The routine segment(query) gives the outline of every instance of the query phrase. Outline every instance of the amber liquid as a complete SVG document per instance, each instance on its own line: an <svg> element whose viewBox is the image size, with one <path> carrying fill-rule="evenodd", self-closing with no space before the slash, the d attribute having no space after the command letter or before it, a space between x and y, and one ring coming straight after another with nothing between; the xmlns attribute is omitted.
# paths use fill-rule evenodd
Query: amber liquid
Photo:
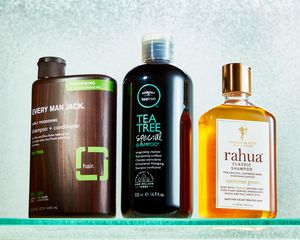
<svg viewBox="0 0 300 240"><path fill-rule="evenodd" d="M212 218L275 218L277 210L276 201L276 170L275 161L276 157L275 140L275 118L269 113L263 109L252 105L245 101L236 101L235 100L225 102L225 103L210 110L201 117L198 124L199 134L199 198L199 214L201 217ZM216 119L220 118L225 119L256 121L268 122L270 127L270 186L270 211L235 209L216 208L216 128Z"/></svg>

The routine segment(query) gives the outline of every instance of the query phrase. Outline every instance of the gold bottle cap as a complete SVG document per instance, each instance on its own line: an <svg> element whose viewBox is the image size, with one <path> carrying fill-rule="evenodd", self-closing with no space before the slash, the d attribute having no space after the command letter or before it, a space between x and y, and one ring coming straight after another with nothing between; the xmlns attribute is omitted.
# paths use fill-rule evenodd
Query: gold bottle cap
<svg viewBox="0 0 300 240"><path fill-rule="evenodd" d="M251 93L251 68L245 66L240 63L231 63L222 66L222 92L223 96L232 95L243 93L247 93L250 97Z"/></svg>

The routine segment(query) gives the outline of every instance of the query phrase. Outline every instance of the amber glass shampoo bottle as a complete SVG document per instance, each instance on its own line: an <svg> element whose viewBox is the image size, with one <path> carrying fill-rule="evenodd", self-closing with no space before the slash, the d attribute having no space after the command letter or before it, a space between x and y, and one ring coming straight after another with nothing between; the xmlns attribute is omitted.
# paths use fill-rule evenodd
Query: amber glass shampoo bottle
<svg viewBox="0 0 300 240"><path fill-rule="evenodd" d="M246 67L239 63L224 65L222 69L223 75L223 95L225 99L224 103L210 110L201 116L199 123L199 212L200 217L215 218L274 218L276 214L276 170L275 161L276 157L275 136L275 118L267 111L253 104L248 100L251 93L251 69Z"/></svg>

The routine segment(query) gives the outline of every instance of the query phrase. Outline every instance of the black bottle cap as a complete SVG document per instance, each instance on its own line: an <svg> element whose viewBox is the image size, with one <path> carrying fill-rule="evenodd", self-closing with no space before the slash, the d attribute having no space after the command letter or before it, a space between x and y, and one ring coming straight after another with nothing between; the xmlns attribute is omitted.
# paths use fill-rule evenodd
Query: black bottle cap
<svg viewBox="0 0 300 240"><path fill-rule="evenodd" d="M64 76L65 75L65 71L66 61L63 59L58 57L54 57L46 56L48 57L44 57L40 58L37 64L38 66L38 79L45 78L53 77Z"/></svg>

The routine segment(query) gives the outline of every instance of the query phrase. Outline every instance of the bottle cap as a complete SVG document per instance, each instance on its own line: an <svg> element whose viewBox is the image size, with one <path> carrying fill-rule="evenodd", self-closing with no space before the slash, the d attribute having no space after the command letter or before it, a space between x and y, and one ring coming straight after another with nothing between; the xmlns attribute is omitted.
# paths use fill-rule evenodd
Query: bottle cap
<svg viewBox="0 0 300 240"><path fill-rule="evenodd" d="M40 58L37 64L38 66L38 79L45 78L53 77L64 76L65 74L65 70L66 62L64 59L57 57L52 57L46 56L48 57L44 57Z"/></svg>
<svg viewBox="0 0 300 240"><path fill-rule="evenodd" d="M164 33L156 33L152 34L148 34L143 36L142 41L142 58L143 62L160 61L173 62L174 43L173 38L170 34Z"/></svg>
<svg viewBox="0 0 300 240"><path fill-rule="evenodd" d="M249 95L250 97L251 93L251 68L247 67L240 63L231 63L222 66L222 92L223 96L225 96L235 94L245 93Z"/></svg>

